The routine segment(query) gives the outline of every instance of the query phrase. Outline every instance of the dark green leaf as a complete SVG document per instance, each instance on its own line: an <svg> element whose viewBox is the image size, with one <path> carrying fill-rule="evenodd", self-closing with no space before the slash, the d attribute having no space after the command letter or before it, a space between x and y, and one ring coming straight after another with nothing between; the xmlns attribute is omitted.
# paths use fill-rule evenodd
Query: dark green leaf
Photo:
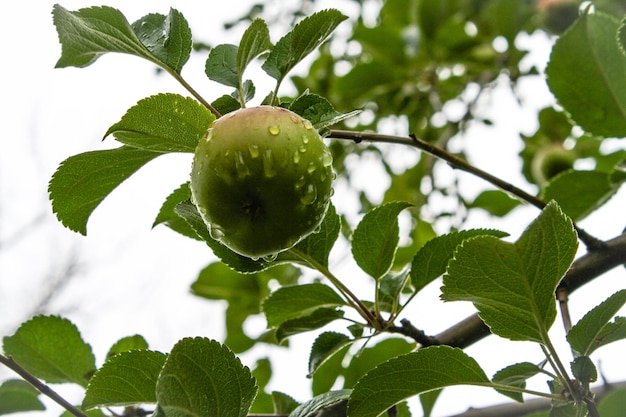
<svg viewBox="0 0 626 417"><path fill-rule="evenodd" d="M430 391L423 393L419 395L421 405L423 410L423 417L430 417L435 404L439 397L443 389L438 389L436 390Z"/></svg>
<svg viewBox="0 0 626 417"><path fill-rule="evenodd" d="M399 272L391 271L380 278L379 282L377 303L382 311L391 312L395 311L399 304L401 294L409 280L409 269L405 269Z"/></svg>
<svg viewBox="0 0 626 417"><path fill-rule="evenodd" d="M571 328L567 335L567 339L573 350L579 354L587 356L600 347L612 342L626 337L626 321L622 318L618 318L611 324L610 319L623 307L626 302L626 290L622 290L615 293L602 303L591 310L577 323Z"/></svg>
<svg viewBox="0 0 626 417"><path fill-rule="evenodd" d="M293 30L280 39L273 49L262 67L269 75L280 82L293 67L325 41L339 24L348 17L333 9L326 9L313 14L305 18L295 26Z"/></svg>
<svg viewBox="0 0 626 417"><path fill-rule="evenodd" d="M624 182L624 178L617 178L614 182L611 173L596 171L582 171L568 170L552 178L546 187L542 190L541 197L544 201L556 200L559 204L563 211L575 221L579 221L601 206L615 194Z"/></svg>
<svg viewBox="0 0 626 417"><path fill-rule="evenodd" d="M350 395L350 390L339 390L335 391L332 391L319 395L297 407L288 417L309 417L316 414L317 412L340 401L348 399Z"/></svg>
<svg viewBox="0 0 626 417"><path fill-rule="evenodd" d="M336 111L330 102L324 97L314 94L303 94L290 104L289 109L297 114L310 121L317 130L322 129L359 114L361 110L351 112L346 114L342 114Z"/></svg>
<svg viewBox="0 0 626 417"><path fill-rule="evenodd" d="M156 395L159 406L171 417L194 416L222 416L243 417L247 415L257 392L257 387L249 369L241 364L240 360L225 346L216 341L203 338L184 338L176 344L168 356L157 382Z"/></svg>
<svg viewBox="0 0 626 417"><path fill-rule="evenodd" d="M145 164L161 154L134 148L123 146L120 148L87 152L73 156L63 161L54 174L49 184L49 192L53 210L62 224L72 230L85 235L88 218L94 210L108 194Z"/></svg>
<svg viewBox="0 0 626 417"><path fill-rule="evenodd" d="M22 380L5 380L0 386L0 415L22 412L37 411L41 411L46 409L45 405L38 398L40 392L28 383Z"/></svg>
<svg viewBox="0 0 626 417"><path fill-rule="evenodd" d="M610 391L605 397L603 397L600 401L598 405L598 410L599 414L603 417L623 417L624 409L626 409L626 388L621 388Z"/></svg>
<svg viewBox="0 0 626 417"><path fill-rule="evenodd" d="M340 350L352 342L348 336L334 332L324 332L318 336L313 345L309 357L309 362L308 366L309 372L308 376L312 377L319 368L322 365L331 357Z"/></svg>
<svg viewBox="0 0 626 417"><path fill-rule="evenodd" d="M449 260L453 257L455 249L466 239L477 236L486 235L497 237L507 237L506 233L495 230L483 229L473 229L469 230L454 232L436 237L427 242L415 255L412 261L410 274L414 292L418 292L431 282L445 273Z"/></svg>
<svg viewBox="0 0 626 417"><path fill-rule="evenodd" d="M256 361L256 365L252 371L252 375L255 380L258 387L257 395L249 412L253 414L259 414L257 413L267 414L271 413L274 409L273 399L271 395L266 392L267 385L272 375L272 369L270 360L266 358L262 358Z"/></svg>
<svg viewBox="0 0 626 417"><path fill-rule="evenodd" d="M249 63L251 62L260 55L270 50L272 46L269 35L269 31L266 22L261 19L257 18L250 25L243 35L237 52L236 67L237 67L239 80L241 80L244 72Z"/></svg>
<svg viewBox="0 0 626 417"><path fill-rule="evenodd" d="M583 386L588 387L591 382L596 382L598 375L596 367L588 356L580 356L575 358L571 365L572 372L574 376L577 380L583 384Z"/></svg>
<svg viewBox="0 0 626 417"><path fill-rule="evenodd" d="M224 95L216 99L211 104L220 114L224 115L228 113L232 112L241 108L241 103L235 98L231 95Z"/></svg>
<svg viewBox="0 0 626 417"><path fill-rule="evenodd" d="M107 6L86 8L73 12L69 11L57 4L53 9L53 20L57 30L62 48L62 55L56 64L57 68L72 66L79 67L85 67L91 64L103 54L109 52L115 52L132 54L152 61L156 59L143 44L137 36L123 14L118 10Z"/></svg>
<svg viewBox="0 0 626 417"><path fill-rule="evenodd" d="M490 382L484 372L475 360L459 349L446 346L432 346L387 361L366 374L355 386L348 402L348 414L352 417L376 417L380 415L392 406L406 399L419 394L448 386L459 385L468 385L489 386Z"/></svg>
<svg viewBox="0 0 626 417"><path fill-rule="evenodd" d="M198 142L206 132L208 127L215 118L209 110L194 99L175 94L160 94L140 100L136 105L129 109L122 119L107 130L105 136L112 134L119 142L134 147L156 152L194 152Z"/></svg>
<svg viewBox="0 0 626 417"><path fill-rule="evenodd" d="M598 12L584 14L558 39L553 48L546 71L549 87L559 102L579 125L588 132L596 135L608 137L626 137L626 61L626 57L618 45L617 36L619 21L614 17Z"/></svg>
<svg viewBox="0 0 626 417"><path fill-rule="evenodd" d="M274 414L289 414L300 404L288 395L281 392L273 391L271 395L273 400L274 408Z"/></svg>
<svg viewBox="0 0 626 417"><path fill-rule="evenodd" d="M120 353L135 350L147 350L149 346L147 342L143 336L139 335L134 335L121 338L110 348L107 354L107 359Z"/></svg>
<svg viewBox="0 0 626 417"><path fill-rule="evenodd" d="M366 214L356 228L352 236L352 251L355 261L364 271L377 280L390 270L399 240L398 214L412 204L404 202L392 202L375 208Z"/></svg>
<svg viewBox="0 0 626 417"><path fill-rule="evenodd" d="M282 287L273 292L263 303L262 308L268 323L268 327L274 327L278 326L286 321L305 316L320 308L342 307L347 303L331 288L323 284L314 283L301 285Z"/></svg>
<svg viewBox="0 0 626 417"><path fill-rule="evenodd" d="M82 405L84 409L113 406L130 406L145 403L156 403L155 391L157 380L166 359L166 354L145 350L134 350L121 353L110 358L104 364L94 375L90 381Z"/></svg>
<svg viewBox="0 0 626 417"><path fill-rule="evenodd" d="M196 281L192 284L191 289L194 294L208 299L245 302L258 306L262 291L258 277L253 274L242 274L231 269L222 263L216 262L209 265L200 272Z"/></svg>
<svg viewBox="0 0 626 417"><path fill-rule="evenodd" d="M205 68L205 72L209 79L231 87L238 87L239 83L239 79L237 67L238 46L230 44L221 44L212 49L206 62Z"/></svg>
<svg viewBox="0 0 626 417"><path fill-rule="evenodd" d="M618 31L618 45L623 54L626 56L626 17L620 21L620 23Z"/></svg>
<svg viewBox="0 0 626 417"><path fill-rule="evenodd" d="M318 329L336 320L343 318L344 314L343 311L330 308L320 308L305 316L285 321L277 328L276 337L279 343L293 335Z"/></svg>
<svg viewBox="0 0 626 417"><path fill-rule="evenodd" d="M180 73L184 65L189 59L192 48L192 38L190 29L186 20L180 12L171 7L168 16L160 14L150 14L133 23L132 28L140 40L151 53L166 66L178 73Z"/></svg>
<svg viewBox="0 0 626 417"><path fill-rule="evenodd" d="M495 334L513 340L524 340L544 343L546 335L556 316L555 289L570 266L577 250L577 236L570 219L565 216L555 202L551 202L524 232L515 244L502 241L492 236L479 236L465 241L457 248L454 258L449 262L447 272L443 279L442 298L446 301L471 301L478 310L480 316Z"/></svg>
<svg viewBox="0 0 626 417"><path fill-rule="evenodd" d="M95 359L90 346L84 342L76 326L68 320L55 316L37 316L22 324L12 336L3 337L3 351L10 356L21 366L35 376L49 383L61 383L70 382L85 386L95 369Z"/></svg>
<svg viewBox="0 0 626 417"><path fill-rule="evenodd" d="M492 382L499 384L525 389L527 380L541 372L541 368L534 364L527 362L519 363L507 367L497 372L492 378ZM523 402L523 398L522 393L498 389L497 389L498 392L509 397L518 402Z"/></svg>
<svg viewBox="0 0 626 417"><path fill-rule="evenodd" d="M178 204L191 200L191 192L189 188L189 183L185 183L171 193L166 199L160 209L153 224L154 227L160 224L164 224L173 230L187 237L199 240L202 240L185 220L175 212L175 209Z"/></svg>

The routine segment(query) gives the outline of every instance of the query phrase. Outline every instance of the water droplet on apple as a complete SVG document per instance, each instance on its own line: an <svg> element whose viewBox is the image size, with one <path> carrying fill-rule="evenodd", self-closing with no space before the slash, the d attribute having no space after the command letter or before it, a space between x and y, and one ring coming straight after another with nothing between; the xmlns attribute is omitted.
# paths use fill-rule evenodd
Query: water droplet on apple
<svg viewBox="0 0 626 417"><path fill-rule="evenodd" d="M208 226L208 230L210 235L213 239L217 241L221 241L223 239L224 235L224 231L220 226L213 223L209 223Z"/></svg>
<svg viewBox="0 0 626 417"><path fill-rule="evenodd" d="M296 151L295 151L293 155L293 162L294 164L298 164L300 160L301 156L300 157L300 152Z"/></svg>
<svg viewBox="0 0 626 417"><path fill-rule="evenodd" d="M238 151L238 152L235 153L235 166L238 178L242 179L250 175L251 175L250 169L249 168L246 163L242 153Z"/></svg>
<svg viewBox="0 0 626 417"><path fill-rule="evenodd" d="M316 164L312 161L308 164L307 168L307 172L310 174L312 174L317 168Z"/></svg>
<svg viewBox="0 0 626 417"><path fill-rule="evenodd" d="M312 184L309 183L306 187L304 192L300 199L301 203L305 205L310 205L316 201L317 197L317 191L316 187Z"/></svg>
<svg viewBox="0 0 626 417"><path fill-rule="evenodd" d="M275 136L279 134L280 132L280 128L277 126L270 126L268 129L269 133Z"/></svg>
<svg viewBox="0 0 626 417"><path fill-rule="evenodd" d="M294 186L296 190L297 191L298 191L303 188L306 183L306 180L304 176L302 176L295 182Z"/></svg>
<svg viewBox="0 0 626 417"><path fill-rule="evenodd" d="M259 155L259 146L255 144L249 144L248 147L250 155L253 158L257 158Z"/></svg>
<svg viewBox="0 0 626 417"><path fill-rule="evenodd" d="M332 155L328 149L325 149L323 154L322 157L322 162L325 167L331 166L333 161Z"/></svg>
<svg viewBox="0 0 626 417"><path fill-rule="evenodd" d="M305 135L302 136L302 141L304 144L308 144L309 142L309 137Z"/></svg>
<svg viewBox="0 0 626 417"><path fill-rule="evenodd" d="M274 160L271 149L266 149L264 153L263 154L263 164L264 176L267 178L271 178L275 176L276 175L276 171L274 167Z"/></svg>
<svg viewBox="0 0 626 417"><path fill-rule="evenodd" d="M266 262L273 262L277 259L278 255L278 253L273 253L275 254L271 254L263 256L262 259Z"/></svg>
<svg viewBox="0 0 626 417"><path fill-rule="evenodd" d="M305 128L308 130L313 129L313 127L312 123L308 120L305 119L303 123Z"/></svg>
<svg viewBox="0 0 626 417"><path fill-rule="evenodd" d="M307 151L307 147L305 145L301 145L300 147L299 145L298 151L301 153L305 153Z"/></svg>

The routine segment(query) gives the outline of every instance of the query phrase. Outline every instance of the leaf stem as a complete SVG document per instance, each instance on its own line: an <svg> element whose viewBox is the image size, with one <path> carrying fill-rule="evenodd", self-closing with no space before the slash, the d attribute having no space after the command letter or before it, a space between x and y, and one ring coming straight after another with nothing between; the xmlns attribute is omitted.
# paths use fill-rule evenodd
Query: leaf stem
<svg viewBox="0 0 626 417"><path fill-rule="evenodd" d="M157 61L153 62L158 65L167 72L174 78L188 91L202 104L217 118L222 116L220 112L216 109L197 92L179 73Z"/></svg>
<svg viewBox="0 0 626 417"><path fill-rule="evenodd" d="M381 324L377 318L377 316L368 309L352 291L341 282L329 269L307 254L297 249L293 248L288 251L299 258L308 266L322 273L345 297L349 304L351 304L368 323L368 324L379 331L381 328Z"/></svg>
<svg viewBox="0 0 626 417"><path fill-rule="evenodd" d="M54 401L76 417L87 417L87 415L62 397L51 388L14 361L12 357L0 354L0 362L19 375L27 382L36 388L40 392Z"/></svg>

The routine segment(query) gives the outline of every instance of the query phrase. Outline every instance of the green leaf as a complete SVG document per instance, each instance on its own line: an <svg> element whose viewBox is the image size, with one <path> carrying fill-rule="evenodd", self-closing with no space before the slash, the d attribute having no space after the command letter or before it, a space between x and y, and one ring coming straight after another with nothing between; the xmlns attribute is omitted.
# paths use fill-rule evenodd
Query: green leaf
<svg viewBox="0 0 626 417"><path fill-rule="evenodd" d="M390 202L368 212L357 226L352 236L352 252L355 260L361 269L377 280L390 270L399 240L398 214L412 204L405 202Z"/></svg>
<svg viewBox="0 0 626 417"><path fill-rule="evenodd" d="M95 370L95 359L90 346L84 342L76 326L68 320L55 316L36 316L20 326L14 334L3 338L3 349L6 354L12 356L17 363L35 376L49 383L61 383L70 382L78 384L84 387Z"/></svg>
<svg viewBox="0 0 626 417"><path fill-rule="evenodd" d="M541 368L534 364L527 362L522 362L507 367L497 372L492 378L492 382L503 385L505 385L525 389L527 380L541 372L542 372ZM508 391L501 389L497 389L498 392L509 397L518 402L523 402L523 396L521 392Z"/></svg>
<svg viewBox="0 0 626 417"><path fill-rule="evenodd" d="M562 210L575 221L581 220L608 201L619 189L624 182L624 178L617 178L614 180L611 173L596 171L583 171L567 170L551 179L547 186L543 189L540 197L546 201L555 200L558 202Z"/></svg>
<svg viewBox="0 0 626 417"><path fill-rule="evenodd" d="M56 64L57 68L72 66L79 67L85 67L91 64L106 52L115 52L131 54L153 61L156 59L139 39L122 13L118 10L108 6L84 8L74 12L68 10L57 4L53 8L53 22L56 27L62 48L62 55Z"/></svg>
<svg viewBox="0 0 626 417"><path fill-rule="evenodd" d="M184 65L189 59L192 48L192 36L188 23L182 14L171 7L167 16L160 14L150 14L143 17L131 25L132 29L143 44L157 59L180 75L180 73Z"/></svg>
<svg viewBox="0 0 626 417"><path fill-rule="evenodd" d="M618 31L618 45L623 54L626 56L626 17L620 21L620 23Z"/></svg>
<svg viewBox="0 0 626 417"><path fill-rule="evenodd" d="M252 375L255 380L258 387L257 395L249 412L253 414L263 413L267 414L272 412L274 408L273 399L271 395L266 392L266 388L272 376L272 369L270 360L266 358L261 358L256 361L256 365L252 371Z"/></svg>
<svg viewBox="0 0 626 417"><path fill-rule="evenodd" d="M472 237L484 235L488 235L500 238L508 236L505 232L495 230L483 229L471 229L438 236L428 241L415 255L412 261L410 275L412 284L414 288L414 292L417 293L427 285L445 273L448 263L453 256L456 248L465 240Z"/></svg>
<svg viewBox="0 0 626 417"><path fill-rule="evenodd" d="M236 45L228 44L220 44L213 48L209 54L205 66L205 72L208 78L224 85L232 87L238 87L239 83L239 78L237 64L238 47Z"/></svg>
<svg viewBox="0 0 626 417"><path fill-rule="evenodd" d="M610 320L626 303L626 290L622 290L615 293L602 303L591 310L577 323L571 328L567 335L567 339L572 349L580 355L588 356L600 347L612 342L626 337L626 320L623 318L616 318L615 322L611 323Z"/></svg>
<svg viewBox="0 0 626 417"><path fill-rule="evenodd" d="M274 414L289 414L300 404L288 395L277 391L273 391L271 395L273 400L274 408Z"/></svg>
<svg viewBox="0 0 626 417"><path fill-rule="evenodd" d="M523 340L543 343L556 316L555 289L570 266L577 250L577 236L570 219L565 216L555 202L551 202L524 232L515 244L502 241L492 236L481 236L466 240L456 251L454 258L449 262L447 272L443 279L442 299L446 301L472 301L482 319L496 335L513 340Z"/></svg>
<svg viewBox="0 0 626 417"><path fill-rule="evenodd" d="M468 208L480 208L497 217L502 217L506 215L521 204L520 200L513 198L506 192L499 190L486 190L478 195L472 203L468 203Z"/></svg>
<svg viewBox="0 0 626 417"><path fill-rule="evenodd" d="M324 332L318 336L313 345L309 357L308 368L309 372L308 377L312 377L319 368L323 364L336 353L352 342L350 338L343 334L335 332Z"/></svg>
<svg viewBox="0 0 626 417"><path fill-rule="evenodd" d="M253 20L242 36L237 52L236 65L239 81L241 81L245 70L250 63L251 62L260 55L270 50L272 46L269 35L269 31L266 22L258 18Z"/></svg>
<svg viewBox="0 0 626 417"><path fill-rule="evenodd" d="M295 113L310 121L317 130L322 129L354 116L361 112L359 110L344 114L337 112L329 101L324 97L314 94L303 94L290 104L289 109Z"/></svg>
<svg viewBox="0 0 626 417"><path fill-rule="evenodd" d="M113 149L87 152L72 156L61 163L52 177L48 189L53 209L61 223L70 229L85 235L88 218L98 205L119 185L144 165L161 154L124 146Z"/></svg>
<svg viewBox="0 0 626 417"><path fill-rule="evenodd" d="M224 115L234 111L241 108L241 103L235 98L231 95L224 95L216 99L211 104L220 114Z"/></svg>
<svg viewBox="0 0 626 417"><path fill-rule="evenodd" d="M154 227L160 224L163 224L184 236L194 239L201 240L201 239L188 222L176 213L175 208L179 203L190 201L191 197L191 192L189 187L189 183L185 183L171 193L166 199L162 205L154 221L153 226Z"/></svg>
<svg viewBox="0 0 626 417"><path fill-rule="evenodd" d="M309 256L324 267L328 267L328 261L329 255L339 235L340 229L340 219L334 206L331 202L320 227L319 231L312 234L296 245L294 249ZM301 262L301 260L298 256L294 257L290 257L289 251L279 254L278 260Z"/></svg>
<svg viewBox="0 0 626 417"><path fill-rule="evenodd" d="M334 9L326 9L313 14L305 18L294 27L293 30L280 39L271 52L262 67L265 72L275 79L280 82L291 69L326 40L334 30L347 16Z"/></svg>
<svg viewBox="0 0 626 417"><path fill-rule="evenodd" d="M419 395L421 405L423 410L423 417L430 417L435 404L443 390L444 389L438 389L436 390L430 391L423 393Z"/></svg>
<svg viewBox="0 0 626 417"><path fill-rule="evenodd" d="M394 271L390 271L379 279L377 304L382 311L391 312L395 312L398 306L402 292L409 280L409 270L406 268L398 272Z"/></svg>
<svg viewBox="0 0 626 417"><path fill-rule="evenodd" d="M100 369L95 373L90 381L82 403L84 410L98 407L123 406L130 406L145 403L156 403L156 397L155 390L158 378L167 356L163 353L146 350L134 350L120 353L108 359Z"/></svg>
<svg viewBox="0 0 626 417"><path fill-rule="evenodd" d="M106 132L105 137L112 134L119 142L133 147L156 152L194 152L198 142L206 132L208 127L216 119L208 109L193 99L176 94L159 94L141 100L134 106L130 108L120 121L111 126Z"/></svg>
<svg viewBox="0 0 626 417"><path fill-rule="evenodd" d="M119 339L109 350L106 357L107 359L118 354L134 350L147 350L149 346L147 342L143 336L139 335L133 335Z"/></svg>
<svg viewBox="0 0 626 417"><path fill-rule="evenodd" d="M319 411L338 402L348 399L351 392L350 390L339 390L335 391L330 391L323 394L319 395L297 407L288 417L309 417L316 414Z"/></svg>
<svg viewBox="0 0 626 417"><path fill-rule="evenodd" d="M617 40L619 21L614 17L598 12L584 14L558 39L553 48L546 71L548 85L559 102L583 129L595 135L607 137L626 137L626 131L626 57L619 48Z"/></svg>
<svg viewBox="0 0 626 417"><path fill-rule="evenodd" d="M620 388L611 391L604 396L600 401L598 405L598 410L599 414L603 417L622 417L623 415L624 409L626 409L626 388Z"/></svg>
<svg viewBox="0 0 626 417"><path fill-rule="evenodd" d="M359 354L354 356L343 372L344 380L344 388L353 388L364 375L387 361L415 350L416 343L412 343L400 338L390 338L380 342L373 346L362 349Z"/></svg>
<svg viewBox="0 0 626 417"><path fill-rule="evenodd" d="M0 415L22 412L35 411L41 411L46 409L45 405L38 398L40 392L31 385L25 381L12 379L13 380L5 380L0 386Z"/></svg>
<svg viewBox="0 0 626 417"><path fill-rule="evenodd" d="M277 328L276 337L279 343L283 341L287 338L294 335L318 329L336 320L343 318L344 314L343 311L330 308L321 308L314 311L308 315L285 321Z"/></svg>
<svg viewBox="0 0 626 417"><path fill-rule="evenodd" d="M282 287L273 292L262 304L262 308L268 323L268 327L276 327L288 320L305 316L320 308L325 308L340 307L346 305L345 301L332 289L326 285L317 283Z"/></svg>
<svg viewBox="0 0 626 417"><path fill-rule="evenodd" d="M257 387L249 369L241 364L240 360L225 346L216 341L203 338L184 338L176 344L168 356L157 382L156 395L158 404L169 417L218 416L246 417L257 392Z"/></svg>
<svg viewBox="0 0 626 417"><path fill-rule="evenodd" d="M348 402L348 414L352 417L375 417L380 415L392 406L410 397L426 392L453 385L467 385L490 386L489 380L476 361L459 349L446 346L432 346L390 360L380 365L361 378L355 386Z"/></svg>

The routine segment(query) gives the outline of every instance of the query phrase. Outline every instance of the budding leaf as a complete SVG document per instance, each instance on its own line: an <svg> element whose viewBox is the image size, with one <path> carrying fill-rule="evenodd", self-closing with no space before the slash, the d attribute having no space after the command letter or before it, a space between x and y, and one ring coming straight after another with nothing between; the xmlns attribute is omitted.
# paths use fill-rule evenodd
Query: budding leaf
<svg viewBox="0 0 626 417"><path fill-rule="evenodd" d="M492 236L479 236L465 241L458 247L443 279L442 299L446 301L471 301L478 310L480 316L495 334L513 340L544 342L546 335L556 316L556 305L554 293L557 286L571 265L577 249L577 236L570 219L566 217L555 202L551 201L515 243L506 242Z"/></svg>

